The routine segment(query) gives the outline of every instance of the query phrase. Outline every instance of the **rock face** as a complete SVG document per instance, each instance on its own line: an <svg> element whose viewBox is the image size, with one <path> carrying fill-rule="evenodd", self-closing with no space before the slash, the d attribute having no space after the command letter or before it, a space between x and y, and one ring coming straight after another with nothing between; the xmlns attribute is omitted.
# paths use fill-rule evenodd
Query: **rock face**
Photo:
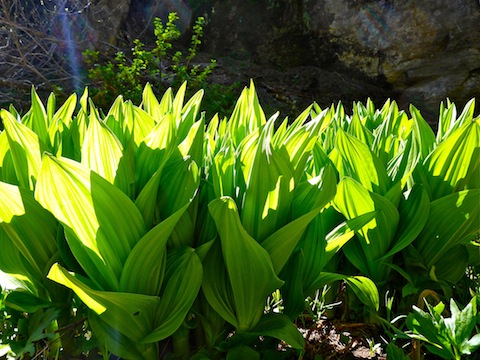
<svg viewBox="0 0 480 360"><path fill-rule="evenodd" d="M401 91L401 99L407 102L412 102L424 107L438 106L438 102L448 97L463 102L472 97L480 95L480 33L478 25L480 21L480 5L479 1L445 0L427 1L399 0L362 1L327 0L323 1L305 1L304 13L308 28L312 31L327 34L338 47L337 54L339 61L350 67L356 68L373 77L382 75L397 89ZM327 23L323 19L330 19Z"/></svg>
<svg viewBox="0 0 480 360"><path fill-rule="evenodd" d="M480 98L480 2L476 0L260 0L100 0L90 4L99 40L112 43L112 36L117 35L121 25L131 39L148 35L154 16L165 18L169 11L176 11L180 16L180 27L185 30L196 16L206 16L205 41L206 50L215 57L230 56L237 60L252 61L256 65L292 72L296 67L305 67L300 72L304 75L307 69L317 68L322 71L311 71L311 77L305 80L313 97L325 97L333 88L332 97L339 95L338 87L345 90L337 100L364 100L363 95L371 95L365 91L374 88L386 98L393 97L402 105L413 103L434 120L440 102L448 97L460 105L475 97ZM316 77L327 72L338 76Z"/></svg>
<svg viewBox="0 0 480 360"><path fill-rule="evenodd" d="M287 67L307 65L342 73L363 74L371 83L386 80L385 89L388 90L388 83L395 90L396 98L401 104L412 103L432 114L438 110L439 103L447 97L460 104L480 95L480 2L471 0L433 0L429 1L399 0L267 0L260 1L230 0L212 1L209 16L209 32L206 38L210 50L223 55L228 54L246 58L251 57L259 64Z"/></svg>

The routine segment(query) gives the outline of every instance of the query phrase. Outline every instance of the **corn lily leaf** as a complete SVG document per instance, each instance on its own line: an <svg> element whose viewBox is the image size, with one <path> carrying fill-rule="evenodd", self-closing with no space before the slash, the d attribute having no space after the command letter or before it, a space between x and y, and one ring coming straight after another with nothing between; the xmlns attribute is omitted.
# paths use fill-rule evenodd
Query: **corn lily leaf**
<svg viewBox="0 0 480 360"><path fill-rule="evenodd" d="M38 277L41 276L35 266L29 263L29 262L21 253L4 230L0 228L0 245L2 250L0 253L0 267L1 271L11 276L17 284L31 293L38 295L38 291L42 288L41 282Z"/></svg>
<svg viewBox="0 0 480 360"><path fill-rule="evenodd" d="M89 124L82 147L82 164L88 167L104 178L109 182L113 184L115 180L120 161L123 156L123 148L119 140L109 128L92 112L90 116Z"/></svg>
<svg viewBox="0 0 480 360"><path fill-rule="evenodd" d="M340 156L340 163L335 164L338 171L341 177L347 176L351 177L361 183L368 190L382 195L386 194L391 185L385 168L380 162L378 158L369 148L366 144L339 129L336 138L336 148Z"/></svg>
<svg viewBox="0 0 480 360"><path fill-rule="evenodd" d="M292 192L294 184L293 175L290 169L283 159L271 148L270 143L273 126L273 122L268 122L262 132L255 147L248 147L241 158L242 163L249 163L245 169L248 173L244 174L246 177L246 188L241 211L242 224L250 235L258 241L261 242L273 233L277 229L287 223L290 206L292 199Z"/></svg>
<svg viewBox="0 0 480 360"><path fill-rule="evenodd" d="M431 192L432 199L437 199L441 197L457 191L469 189L476 189L480 188L480 177L478 176L480 169L480 117L478 120L466 123L460 128L451 133L443 142L439 144L426 161L425 167L427 168L428 176L428 182Z"/></svg>
<svg viewBox="0 0 480 360"><path fill-rule="evenodd" d="M334 273L322 272L317 278L314 288L320 288L324 285L336 281L345 281L352 289L362 303L369 306L378 311L379 305L379 295L378 290L374 282L368 278L363 276L348 276Z"/></svg>
<svg viewBox="0 0 480 360"><path fill-rule="evenodd" d="M174 117L176 122L177 132L177 145L184 140L187 135L190 131L193 125L199 120L198 118L200 111L200 107L204 92L203 90L199 90L196 94L193 95L185 105L181 109L181 116L178 115L178 110L174 111ZM180 107L180 102L178 106L176 101L178 93L174 101L174 106Z"/></svg>
<svg viewBox="0 0 480 360"><path fill-rule="evenodd" d="M250 134L261 128L266 123L266 119L258 100L253 82L251 82L249 88L244 88L238 100L231 116L228 122L228 126L231 134L234 145L236 147Z"/></svg>
<svg viewBox="0 0 480 360"><path fill-rule="evenodd" d="M99 341L107 347L110 352L126 360L151 360L158 359L158 352L156 344L139 344L121 333L119 333L117 329L109 325L104 321L94 312L90 310L88 318L89 323L92 327L92 329ZM115 333L115 337L111 335Z"/></svg>
<svg viewBox="0 0 480 360"><path fill-rule="evenodd" d="M338 214L334 211L333 207L327 207L310 223L299 247L301 248L303 256L303 277L302 292L306 297L316 290L315 285L317 275L326 270L328 264L333 259L335 255L355 234L355 233L369 222L375 217L375 213L367 213L350 220L341 222L338 219ZM291 276L296 276L293 272Z"/></svg>
<svg viewBox="0 0 480 360"><path fill-rule="evenodd" d="M136 167L135 174L135 188L137 192L140 192L153 175L168 159L173 149L176 149L175 139L176 135L176 127L175 120L171 114L167 114L161 119L151 131L142 141L139 145L138 151L135 154L135 163Z"/></svg>
<svg viewBox="0 0 480 360"><path fill-rule="evenodd" d="M295 349L301 350L304 348L305 340L294 324L287 316L280 314L268 314L260 320L258 324L252 329L248 331L248 334L259 336L269 336L284 341Z"/></svg>
<svg viewBox="0 0 480 360"><path fill-rule="evenodd" d="M36 273L35 279L41 279L45 276L52 257L57 252L56 243L56 236L58 223L52 215L33 199L33 193L28 190L19 188L16 186L0 182L0 225L11 240ZM43 229L39 233L38 229Z"/></svg>
<svg viewBox="0 0 480 360"><path fill-rule="evenodd" d="M162 291L160 303L158 308L155 320L155 329L148 335L142 339L142 343L156 342L164 339L170 336L181 326L196 299L202 283L203 273L203 268L200 259L193 248L186 247L183 247L169 251L167 258L167 262L164 285Z"/></svg>
<svg viewBox="0 0 480 360"><path fill-rule="evenodd" d="M160 104L153 91L150 83L147 83L144 88L142 95L142 103L141 108L145 111L154 119L160 119L164 115L161 111Z"/></svg>
<svg viewBox="0 0 480 360"><path fill-rule="evenodd" d="M262 242L261 241L261 246L269 253L275 273L275 274L279 274L294 250L308 225L318 214L320 210L317 208L298 218L292 221L275 232Z"/></svg>
<svg viewBox="0 0 480 360"><path fill-rule="evenodd" d="M0 134L0 179L5 182L13 184L18 184L11 152L6 131L2 131Z"/></svg>
<svg viewBox="0 0 480 360"><path fill-rule="evenodd" d="M144 294L147 295L159 295L164 276L166 263L166 247L167 241L181 216L183 215L189 204L187 204L148 232L141 238L129 254L124 266L120 280L120 291Z"/></svg>
<svg viewBox="0 0 480 360"><path fill-rule="evenodd" d="M399 208L398 207L400 218L397 229L393 246L383 258L383 260L402 250L415 240L423 229L427 221L430 210L430 200L427 192L423 186L415 184L406 197L401 200Z"/></svg>
<svg viewBox="0 0 480 360"><path fill-rule="evenodd" d="M375 193L369 191L358 182L350 178L344 178L339 184L337 188L337 194L334 201L335 205L348 220L352 219L360 215L374 211L378 212L374 220L373 219L358 232L359 241L363 256L365 256L366 263L360 260L358 253L358 245L353 245L350 241L343 249L344 253L355 266L360 269L365 269L365 264L368 268L367 275L377 281L384 278L389 273L385 271L383 262L378 261L388 252L392 245L399 220L399 215L397 210L393 204L385 198Z"/></svg>
<svg viewBox="0 0 480 360"><path fill-rule="evenodd" d="M77 94L72 94L51 118L52 119L48 128L49 138L49 145L51 146L53 153L61 155L63 152L63 147L66 147L65 153L70 153L71 151L70 146L69 129L76 106L77 102ZM66 142L64 146L64 141Z"/></svg>
<svg viewBox="0 0 480 360"><path fill-rule="evenodd" d="M49 126L47 114L44 106L33 86L32 85L31 96L31 107L29 111L22 117L22 123L36 133L43 143L47 144L49 143L48 128Z"/></svg>
<svg viewBox="0 0 480 360"><path fill-rule="evenodd" d="M469 264L468 260L468 250L464 244L460 244L452 247L446 252L444 252L429 269L428 274L425 272L424 276L436 282L445 282L452 285L458 283L465 274L465 270ZM455 263L455 267L451 265Z"/></svg>
<svg viewBox="0 0 480 360"><path fill-rule="evenodd" d="M160 102L159 107L160 105L160 110L161 116L165 116L164 115L173 111L173 98L174 100L173 92L171 88L168 88L164 93ZM155 118L156 122L160 120L161 119Z"/></svg>
<svg viewBox="0 0 480 360"><path fill-rule="evenodd" d="M146 232L144 221L140 213L132 201L120 190L92 171L80 164L70 159L58 159L46 154L44 157L35 193L35 197L40 204L51 212L65 227L75 234L73 241L80 241L76 246L70 245L76 258L90 277L99 281L103 289L118 290L118 283L123 266L131 250L137 242Z"/></svg>
<svg viewBox="0 0 480 360"><path fill-rule="evenodd" d="M48 274L48 278L61 284L73 290L80 299L104 321L110 326L129 338L135 341L139 342L153 330L155 315L160 302L158 297L139 294L93 290L62 267L56 262L51 268Z"/></svg>
<svg viewBox="0 0 480 360"><path fill-rule="evenodd" d="M321 209L335 197L337 181L335 171L329 162L323 168L319 169L319 174L309 179L298 183L293 191L292 210L292 215L294 219L308 212L312 209Z"/></svg>
<svg viewBox="0 0 480 360"><path fill-rule="evenodd" d="M205 123L204 114L202 118L191 126L190 130L185 138L178 146L178 148L183 157L189 157L198 164L202 164L203 158L204 133Z"/></svg>
<svg viewBox="0 0 480 360"><path fill-rule="evenodd" d="M421 160L425 159L435 147L435 136L432 129L422 116L419 111L415 106L411 105L409 109L412 116L413 124L412 131L416 146L420 155Z"/></svg>
<svg viewBox="0 0 480 360"><path fill-rule="evenodd" d="M26 126L18 122L10 113L5 110L1 110L0 114L4 124L15 171L20 186L24 188L34 189L41 162L41 153L46 150L46 146L40 140L37 134Z"/></svg>
<svg viewBox="0 0 480 360"><path fill-rule="evenodd" d="M422 231L413 244L425 260L427 267L434 265L441 256L447 252L454 246L469 241L478 231L478 225L480 222L480 190L476 189L474 190L466 190L445 196L431 203L430 212L428 219ZM445 221L444 214L449 214L448 221Z"/></svg>
<svg viewBox="0 0 480 360"><path fill-rule="evenodd" d="M203 283L203 289L207 299L212 307L226 320L230 322L241 331L247 331L257 324L263 312L263 305L266 297L284 283L276 276L268 253L246 232L241 223L235 203L231 198L224 197L213 201L209 205L209 209L215 222L220 238L222 259L215 259L215 265L209 265L210 253L215 247L211 249L205 260L205 275ZM219 252L211 254L218 257Z"/></svg>

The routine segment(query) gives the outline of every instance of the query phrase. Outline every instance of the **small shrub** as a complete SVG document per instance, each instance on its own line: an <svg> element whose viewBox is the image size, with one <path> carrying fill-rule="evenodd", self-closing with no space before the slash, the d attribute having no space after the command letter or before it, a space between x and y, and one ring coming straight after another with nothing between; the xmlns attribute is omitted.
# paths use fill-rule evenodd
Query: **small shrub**
<svg viewBox="0 0 480 360"><path fill-rule="evenodd" d="M175 49L175 44L179 39L181 34L176 24L178 17L176 13L170 13L165 26L160 19L156 18L154 22L155 47L149 51L141 40L135 39L130 56L121 51L116 53L113 60L103 60L99 51L87 50L83 53L85 62L89 67L88 74L92 87L92 98L99 107L107 110L119 94L135 103L141 103L143 86L148 82L152 83L156 89L165 90L169 87L177 88L184 82L188 80L192 93L206 84L207 77L212 73L217 61L211 58L209 65L192 64L202 42L205 19L200 16L193 27L191 40L187 55Z"/></svg>

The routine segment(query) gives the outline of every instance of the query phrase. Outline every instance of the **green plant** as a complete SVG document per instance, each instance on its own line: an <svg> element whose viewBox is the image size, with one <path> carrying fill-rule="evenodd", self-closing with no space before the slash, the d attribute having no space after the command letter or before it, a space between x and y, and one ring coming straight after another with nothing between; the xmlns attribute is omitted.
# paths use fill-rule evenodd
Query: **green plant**
<svg viewBox="0 0 480 360"><path fill-rule="evenodd" d="M159 100L148 83L143 90L140 107L119 95L106 114L94 106L86 89L78 102L75 93L58 108L53 94L44 105L33 89L31 109L22 117L13 106L0 111L5 127L0 136L0 269L13 276L22 287L4 298L4 317L10 330L22 322L32 326L3 340L13 351L33 353L49 348L52 356L67 357L90 346L93 352L108 357L110 353L126 359L155 359L167 347L179 357L271 357L283 340L297 356L303 352L304 339L294 324L314 295L326 285L344 284L349 314L362 314L367 321L378 321L379 311L385 311L390 325L400 318L393 316L419 292L440 288L448 299L453 285L468 264L475 265L475 256L466 257L466 262L448 260L450 255L471 254L478 233L479 195L477 149L480 127L470 104L457 119L452 104L442 114L437 138L413 107L411 118L390 101L377 111L370 102L355 105L353 116L346 115L341 104L322 110L315 103L292 121L277 121L278 113L267 119L252 82L241 94L230 117L214 116L208 124L201 110L202 90L186 101L186 83L175 94L170 87ZM389 289L405 296L385 300L386 310L381 309L379 293ZM82 339L91 331L93 342L75 341L63 335L62 329L70 329ZM195 349L187 346L195 333ZM439 216L449 212L449 222ZM395 278L391 268L404 276Z"/></svg>
<svg viewBox="0 0 480 360"><path fill-rule="evenodd" d="M100 51L86 50L83 55L86 63L89 67L88 76L93 86L91 90L95 103L104 109L108 109L116 97L121 94L126 98L137 104L142 100L142 90L146 83L150 82L158 89L165 89L170 86L177 88L185 81L189 81L191 89L198 89L206 85L206 80L216 65L216 61L212 59L208 65L196 64L192 66L192 62L197 55L202 38L205 21L203 17L199 17L193 27L191 41L187 55L174 50L174 44L179 39L181 34L176 24L178 17L176 13L170 13L165 26L160 19L156 18L154 22L155 47L150 50L146 49L145 44L138 39L134 40L131 56L120 51L116 53L113 61L109 60L105 62L100 58Z"/></svg>
<svg viewBox="0 0 480 360"><path fill-rule="evenodd" d="M445 359L460 359L465 355L471 355L474 351L480 347L480 334L471 335L474 330L477 322L477 308L476 299L474 296L463 310L460 310L454 300L450 298L450 311L451 317L445 317L442 315L445 311L445 306L443 302L439 302L435 307L425 301L428 313L415 306L413 308L413 312L408 315L407 325L409 329L408 335L412 338L420 340L427 343L426 348L433 354Z"/></svg>

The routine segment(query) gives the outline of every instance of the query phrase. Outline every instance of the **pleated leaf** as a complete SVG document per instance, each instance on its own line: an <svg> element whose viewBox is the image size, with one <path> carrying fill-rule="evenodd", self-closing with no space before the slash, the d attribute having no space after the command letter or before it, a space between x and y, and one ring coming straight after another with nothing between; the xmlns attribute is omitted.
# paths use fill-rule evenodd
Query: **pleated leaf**
<svg viewBox="0 0 480 360"><path fill-rule="evenodd" d="M167 241L181 216L183 215L188 206L188 204L163 221L152 229L141 238L132 250L125 263L120 280L120 291L144 294L147 295L159 295L162 284L165 271L166 261L166 247Z"/></svg>
<svg viewBox="0 0 480 360"><path fill-rule="evenodd" d="M54 217L37 202L33 197L33 193L28 190L19 188L16 186L0 182L0 225L20 252L30 265L36 272L36 278L40 279L45 276L52 257L57 252L56 241L56 237L58 224Z"/></svg>
<svg viewBox="0 0 480 360"><path fill-rule="evenodd" d="M383 278L386 274L382 266L376 262L388 252L392 245L399 220L399 215L397 210L393 204L385 198L375 193L370 192L358 182L350 178L344 178L339 184L337 188L337 194L334 201L341 213L349 220L361 215L374 211L378 212L376 217L361 229L358 234L361 252L366 258L366 264L362 262L358 257L358 247L349 242L343 249L347 257L356 267L360 269L368 267L367 275L371 277L376 281Z"/></svg>
<svg viewBox="0 0 480 360"><path fill-rule="evenodd" d="M46 150L45 145L42 145L37 134L26 126L18 122L10 113L5 110L1 110L0 114L4 124L9 144L11 154L17 178L21 187L25 188L34 189L41 163L41 153Z"/></svg>
<svg viewBox="0 0 480 360"><path fill-rule="evenodd" d="M247 331L255 326L263 313L263 305L266 297L284 283L276 275L271 260L267 252L246 232L241 223L235 203L231 198L224 197L213 201L209 205L209 209L214 220L219 234L225 270L228 278L218 276L214 273L205 274L203 288L208 301L215 310L230 323L232 314L235 320L232 324L242 331ZM214 286L220 287L231 286L232 298L218 298L218 293L214 291ZM222 280L229 281L229 286L221 283L214 284ZM229 313L226 317L225 312Z"/></svg>
<svg viewBox="0 0 480 360"><path fill-rule="evenodd" d="M88 167L104 178L109 182L113 184L115 181L119 164L123 156L123 148L119 140L107 126L92 112L90 116L90 120L82 148L82 164Z"/></svg>
<svg viewBox="0 0 480 360"><path fill-rule="evenodd" d="M379 295L378 290L374 282L368 278L363 276L349 276L333 273L323 272L317 278L315 287L320 289L323 285L337 281L346 281L362 303L366 305L370 306L376 310L378 310L379 306Z"/></svg>
<svg viewBox="0 0 480 360"><path fill-rule="evenodd" d="M143 343L156 342L165 339L174 333L182 324L196 299L202 283L203 273L203 269L201 261L194 249L187 247L182 247L168 252L164 286L162 290L161 298L155 320L155 329L141 341Z"/></svg>
<svg viewBox="0 0 480 360"><path fill-rule="evenodd" d="M480 178L479 174L480 170L480 117L479 120L466 123L465 125L451 133L432 153L427 160L425 165L428 170L428 184L431 190L431 195L433 200L456 191L480 188Z"/></svg>
<svg viewBox="0 0 480 360"><path fill-rule="evenodd" d="M361 183L367 190L383 195L387 192L390 187L390 182L385 168L380 162L378 158L369 148L366 144L348 134L341 130L338 130L336 138L336 147L341 157L341 162L335 164L341 176L349 176Z"/></svg>
<svg viewBox="0 0 480 360"><path fill-rule="evenodd" d="M51 268L48 274L48 278L73 290L78 297L105 322L110 326L132 340L139 342L153 330L155 315L160 302L159 297L136 294L93 290L62 267L56 262Z"/></svg>
<svg viewBox="0 0 480 360"><path fill-rule="evenodd" d="M89 276L99 281L103 289L113 290L118 289L118 283L123 266L132 248L146 232L144 221L139 211L130 199L120 190L92 171L80 164L69 159L57 159L49 155L45 155L43 161L35 193L35 197L40 204L51 212L63 225L74 233L76 238L71 241L81 241L77 246L70 246L74 255Z"/></svg>
<svg viewBox="0 0 480 360"><path fill-rule="evenodd" d="M422 231L413 244L425 260L425 266L430 267L436 263L438 259L456 245L464 243L470 240L479 231L480 217L480 190L476 189L474 190L466 190L451 194L436 200L431 203L428 219ZM444 215L448 213L448 220Z"/></svg>

